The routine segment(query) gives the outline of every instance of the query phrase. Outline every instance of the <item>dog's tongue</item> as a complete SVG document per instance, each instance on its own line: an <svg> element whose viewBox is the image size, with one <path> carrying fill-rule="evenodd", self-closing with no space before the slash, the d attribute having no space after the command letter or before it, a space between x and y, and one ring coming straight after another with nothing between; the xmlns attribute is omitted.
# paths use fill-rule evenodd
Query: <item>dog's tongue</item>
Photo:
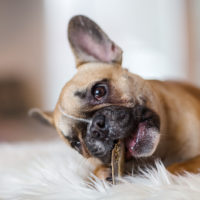
<svg viewBox="0 0 200 200"><path fill-rule="evenodd" d="M141 123L140 122L136 131L136 132L133 133L131 137L127 139L126 143L126 147L128 150L128 156L134 156L134 152L136 143L145 135L146 129L146 123L144 122Z"/></svg>

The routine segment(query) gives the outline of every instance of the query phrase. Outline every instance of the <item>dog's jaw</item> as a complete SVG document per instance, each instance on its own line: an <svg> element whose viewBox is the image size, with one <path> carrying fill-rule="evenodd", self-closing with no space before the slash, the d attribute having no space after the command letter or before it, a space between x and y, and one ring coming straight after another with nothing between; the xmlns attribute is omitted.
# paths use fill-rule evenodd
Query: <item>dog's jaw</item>
<svg viewBox="0 0 200 200"><path fill-rule="evenodd" d="M99 158L105 163L109 163L110 161L111 152L115 143L120 139L124 140L125 144L125 157L127 161L133 158L142 157L146 157L151 156L154 152L159 142L160 136L160 120L158 115L153 111L143 106L138 105L133 108L129 108L120 106L111 106L105 107L97 111L96 112L93 117L90 126L88 126L86 135L85 139L86 145L90 153L94 156ZM101 123L105 125L101 126L97 126L96 124ZM103 122L99 119L104 119L104 122Z"/></svg>
<svg viewBox="0 0 200 200"><path fill-rule="evenodd" d="M126 157L128 160L131 156L136 158L139 157L146 157L151 156L154 152L159 142L160 136L159 130L155 127L151 127L151 128L146 127L146 123L144 122L140 123L139 123L138 127L135 133L133 133L130 137L126 139L126 146L127 150Z"/></svg>

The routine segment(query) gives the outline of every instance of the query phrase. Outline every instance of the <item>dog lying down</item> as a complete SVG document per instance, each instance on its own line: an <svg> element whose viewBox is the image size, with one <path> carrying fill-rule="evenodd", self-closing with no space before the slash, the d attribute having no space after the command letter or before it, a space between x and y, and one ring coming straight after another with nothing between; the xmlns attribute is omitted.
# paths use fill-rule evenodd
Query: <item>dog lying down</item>
<svg viewBox="0 0 200 200"><path fill-rule="evenodd" d="M75 16L70 20L68 28L68 38L76 60L77 72L71 80L66 83L62 90L56 106L54 112L43 112L39 109L30 111L32 115L39 118L55 127L57 131L67 144L77 151L90 161L96 168L94 172L100 179L112 179L115 184L115 176L119 176L133 171L133 165L134 170L144 165L153 163L155 159L160 158L171 173L182 173L184 169L193 172L198 172L200 164L200 89L184 83L165 81L149 80L145 80L139 76L131 73L126 69L121 66L122 60L122 49L112 41L101 29L96 23L84 16Z"/></svg>

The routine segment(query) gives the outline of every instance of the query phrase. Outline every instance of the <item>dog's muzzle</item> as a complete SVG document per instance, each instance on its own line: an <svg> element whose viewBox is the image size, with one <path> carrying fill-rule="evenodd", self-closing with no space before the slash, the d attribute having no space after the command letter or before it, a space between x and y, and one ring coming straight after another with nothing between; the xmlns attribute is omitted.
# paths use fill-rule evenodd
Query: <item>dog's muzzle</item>
<svg viewBox="0 0 200 200"><path fill-rule="evenodd" d="M132 156L145 156L154 149L154 141L158 134L160 125L159 118L154 112L142 106L135 106L134 108L130 108L119 106L109 106L99 110L95 112L90 123L87 128L87 132L84 140L90 154L101 159L105 163L109 163L111 158L111 152L113 148L115 143L120 139L124 139L126 146L126 157L129 158Z"/></svg>
<svg viewBox="0 0 200 200"><path fill-rule="evenodd" d="M133 119L132 110L133 109L123 107L115 106L110 106L97 111L93 116L91 124L88 127L86 136L85 141L88 148L88 149L93 156L98 157L105 162L110 162L110 156L115 142L119 139L126 137L130 132L134 130L134 123L131 123Z"/></svg>

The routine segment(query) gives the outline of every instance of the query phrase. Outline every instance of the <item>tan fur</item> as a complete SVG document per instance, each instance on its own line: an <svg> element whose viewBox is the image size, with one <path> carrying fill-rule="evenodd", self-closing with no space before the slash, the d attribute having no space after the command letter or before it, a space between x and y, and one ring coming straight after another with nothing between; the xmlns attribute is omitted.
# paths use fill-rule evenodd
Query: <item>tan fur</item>
<svg viewBox="0 0 200 200"><path fill-rule="evenodd" d="M161 118L161 125L164 126L161 130L161 140L156 153L160 154L161 151L163 153L160 156L165 162L168 165L178 161L182 161L194 157L200 153L200 98L198 98L197 93L188 92L187 88L189 87L196 91L199 91L200 95L200 90L192 86L186 84L180 83L170 82L150 81L153 88L159 96L159 99L164 115L165 120Z"/></svg>
<svg viewBox="0 0 200 200"><path fill-rule="evenodd" d="M196 173L200 173L200 156L197 156L193 158L185 161L184 162L176 163L171 165L167 168L171 173L176 174L184 174L186 172Z"/></svg>
<svg viewBox="0 0 200 200"><path fill-rule="evenodd" d="M146 104L151 108L158 113L161 118L161 138L158 147L154 154L162 159L166 165L172 164L172 163L189 159L200 154L200 97L199 99L200 90L192 86L183 83L165 82L150 80L144 80L138 76L130 73L126 70L118 66L106 65L108 64L91 63L93 64L86 64L80 68L80 69L73 79L64 86L55 110L54 119L55 126L57 127L58 132L60 132L59 128L62 120L66 120L64 124L70 119L63 119L58 109L58 105L62 105L66 112L77 117L85 117L79 115L81 110L90 110L90 108L85 108L85 105L81 103L80 99L72 95L75 90L85 88L96 80L100 80L104 78L111 79L116 91L115 91L112 104L128 106L132 107L138 102L142 104L144 99L147 99ZM107 105L99 105L97 109ZM91 110L96 108L92 106ZM59 135L63 137L63 133Z"/></svg>
<svg viewBox="0 0 200 200"><path fill-rule="evenodd" d="M192 158L200 154L200 90L190 85L184 83L170 82L164 82L153 80L145 80L138 76L127 71L120 66L98 63L88 63L90 64L85 64L78 69L78 72L63 88L55 109L53 113L53 118L51 118L51 123L53 123L61 137L68 143L67 139L64 137L63 133L68 134L70 131L70 127L73 126L74 121L63 117L57 106L61 104L66 113L78 117L85 117L80 114L84 111L88 111L101 108L108 105L103 104L95 107L86 107L82 101L77 97L74 96L74 92L79 89L83 89L87 87L95 81L106 78L110 79L114 89L111 104L133 107L137 103L141 104L145 103L150 108L159 114L161 121L161 137L157 148L153 156L160 157L165 164L167 166L176 162L184 161ZM193 170L196 171L200 166L200 162L196 162ZM89 157L87 150L85 149L84 157ZM102 173L105 174L105 169L102 167ZM177 172L174 168L170 171ZM191 168L193 167L193 162L191 162ZM102 166L101 162L98 161L100 166ZM48 120L50 116L48 113ZM177 169L179 172L179 165ZM187 167L189 164L187 161ZM98 166L99 170L101 167ZM100 173L98 169L98 174Z"/></svg>
<svg viewBox="0 0 200 200"><path fill-rule="evenodd" d="M83 141L81 130L77 130L74 120L65 117L58 107L61 107L70 116L85 118L84 113L95 110L111 105L117 105L129 107L133 107L137 104L146 106L158 114L161 122L160 133L160 138L159 142L155 144L156 149L151 158L160 158L166 166L173 165L168 169L172 172L175 173L181 169L189 169L190 171L197 172L197 168L200 168L200 160L198 156L200 153L200 89L188 84L168 81L164 82L153 80L144 80L139 76L131 73L127 70L121 67L122 51L116 44L112 42L104 32L93 22L85 16L76 16L70 21L69 32L69 40L75 55L78 70L74 77L63 87L55 109L53 113L37 112L40 115L56 128L61 137L69 144L66 138L72 134L72 129L76 129L77 135L82 145L83 151L83 156L92 161L92 163L96 168L95 172L97 176L105 178L108 174L109 170L105 170L105 166L102 166L102 162L97 159L91 158ZM104 103L94 106L75 95L76 92L91 88L94 83L103 79L108 79L111 85L108 103ZM196 156L198 157L190 161L186 161ZM99 48L93 53L94 47ZM182 164L175 164L173 163L180 162ZM104 60L108 60L106 64Z"/></svg>

